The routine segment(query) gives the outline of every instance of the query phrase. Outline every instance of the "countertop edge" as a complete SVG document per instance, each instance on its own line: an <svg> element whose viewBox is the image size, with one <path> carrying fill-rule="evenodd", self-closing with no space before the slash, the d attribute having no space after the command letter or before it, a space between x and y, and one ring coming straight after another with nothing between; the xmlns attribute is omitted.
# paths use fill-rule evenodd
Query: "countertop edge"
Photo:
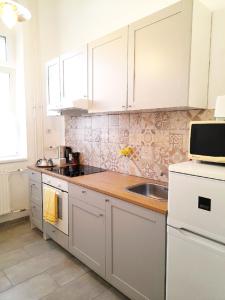
<svg viewBox="0 0 225 300"><path fill-rule="evenodd" d="M142 207L164 215L168 215L167 214L168 209L160 208L156 206L149 204L145 204L122 195L119 193L107 191L104 189L99 188L96 186L90 186L88 183L86 184L82 182L76 181L73 179L72 181L70 177L66 177L62 175L53 173L50 171L40 168L33 166L28 166L28 169L44 174L55 177L62 180L67 181L68 183L77 185L103 194L107 196L115 198L124 201L128 203L131 203L140 207ZM123 175L135 178L136 177L139 179L143 179L143 181L148 182L157 182L154 180L148 179L132 175L128 175L116 172L110 171L106 171L113 174ZM85 179L85 176L91 176L100 173L94 173L96 174L85 175L81 177ZM144 196L138 196L142 201ZM167 186L165 183L159 183L162 185Z"/></svg>

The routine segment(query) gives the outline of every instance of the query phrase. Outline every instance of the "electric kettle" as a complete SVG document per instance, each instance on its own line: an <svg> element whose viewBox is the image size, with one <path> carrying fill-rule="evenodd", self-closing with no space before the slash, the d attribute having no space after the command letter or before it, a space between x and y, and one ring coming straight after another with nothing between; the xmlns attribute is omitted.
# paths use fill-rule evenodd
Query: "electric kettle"
<svg viewBox="0 0 225 300"><path fill-rule="evenodd" d="M37 160L36 165L38 167L53 167L53 163L52 159L48 159L44 158L45 159L41 159Z"/></svg>

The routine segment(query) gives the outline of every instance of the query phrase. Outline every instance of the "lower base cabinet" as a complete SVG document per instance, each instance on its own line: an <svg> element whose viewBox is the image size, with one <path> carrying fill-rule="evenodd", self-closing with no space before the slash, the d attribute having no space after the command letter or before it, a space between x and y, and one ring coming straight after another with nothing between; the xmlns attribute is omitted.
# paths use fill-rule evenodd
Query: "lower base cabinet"
<svg viewBox="0 0 225 300"><path fill-rule="evenodd" d="M105 278L105 215L105 211L78 200L72 197L69 202L69 251L98 274L104 278Z"/></svg>
<svg viewBox="0 0 225 300"><path fill-rule="evenodd" d="M42 208L43 203L42 198L42 190L41 173L33 171L29 171L29 188L30 208L30 219L32 227L35 227L42 231L43 231Z"/></svg>
<svg viewBox="0 0 225 300"><path fill-rule="evenodd" d="M106 210L106 279L114 286L130 298L136 300L165 300L165 267L166 245L166 216L116 199L111 199L107 201Z"/></svg>
<svg viewBox="0 0 225 300"><path fill-rule="evenodd" d="M162 214L128 203L127 202L100 194L87 189L83 190L76 186L70 187L69 192L69 251L75 256L128 297L133 300L165 300L165 268L166 246L166 216Z"/></svg>

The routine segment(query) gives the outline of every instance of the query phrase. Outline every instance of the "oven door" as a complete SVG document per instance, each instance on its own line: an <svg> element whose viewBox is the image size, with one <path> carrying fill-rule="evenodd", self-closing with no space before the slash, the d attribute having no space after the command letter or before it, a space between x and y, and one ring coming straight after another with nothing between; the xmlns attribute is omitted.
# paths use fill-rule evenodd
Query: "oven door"
<svg viewBox="0 0 225 300"><path fill-rule="evenodd" d="M44 191L47 187L48 190L49 188L54 190L56 192L58 199L58 220L55 224L51 224L61 231L67 235L68 235L68 193L60 190L51 186L47 185L48 184L43 184L43 194L44 196ZM43 196L43 212L45 209L45 201Z"/></svg>

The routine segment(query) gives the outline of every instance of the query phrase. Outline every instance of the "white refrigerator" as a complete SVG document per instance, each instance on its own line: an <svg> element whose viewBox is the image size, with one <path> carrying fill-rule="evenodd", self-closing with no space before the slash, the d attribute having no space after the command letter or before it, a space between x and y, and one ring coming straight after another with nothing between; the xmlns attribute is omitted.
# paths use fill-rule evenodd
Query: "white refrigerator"
<svg viewBox="0 0 225 300"><path fill-rule="evenodd" d="M170 166L169 171L169 190L168 213L167 231L168 235L167 250L166 300L225 300L225 167L204 164L193 162L188 162Z"/></svg>

